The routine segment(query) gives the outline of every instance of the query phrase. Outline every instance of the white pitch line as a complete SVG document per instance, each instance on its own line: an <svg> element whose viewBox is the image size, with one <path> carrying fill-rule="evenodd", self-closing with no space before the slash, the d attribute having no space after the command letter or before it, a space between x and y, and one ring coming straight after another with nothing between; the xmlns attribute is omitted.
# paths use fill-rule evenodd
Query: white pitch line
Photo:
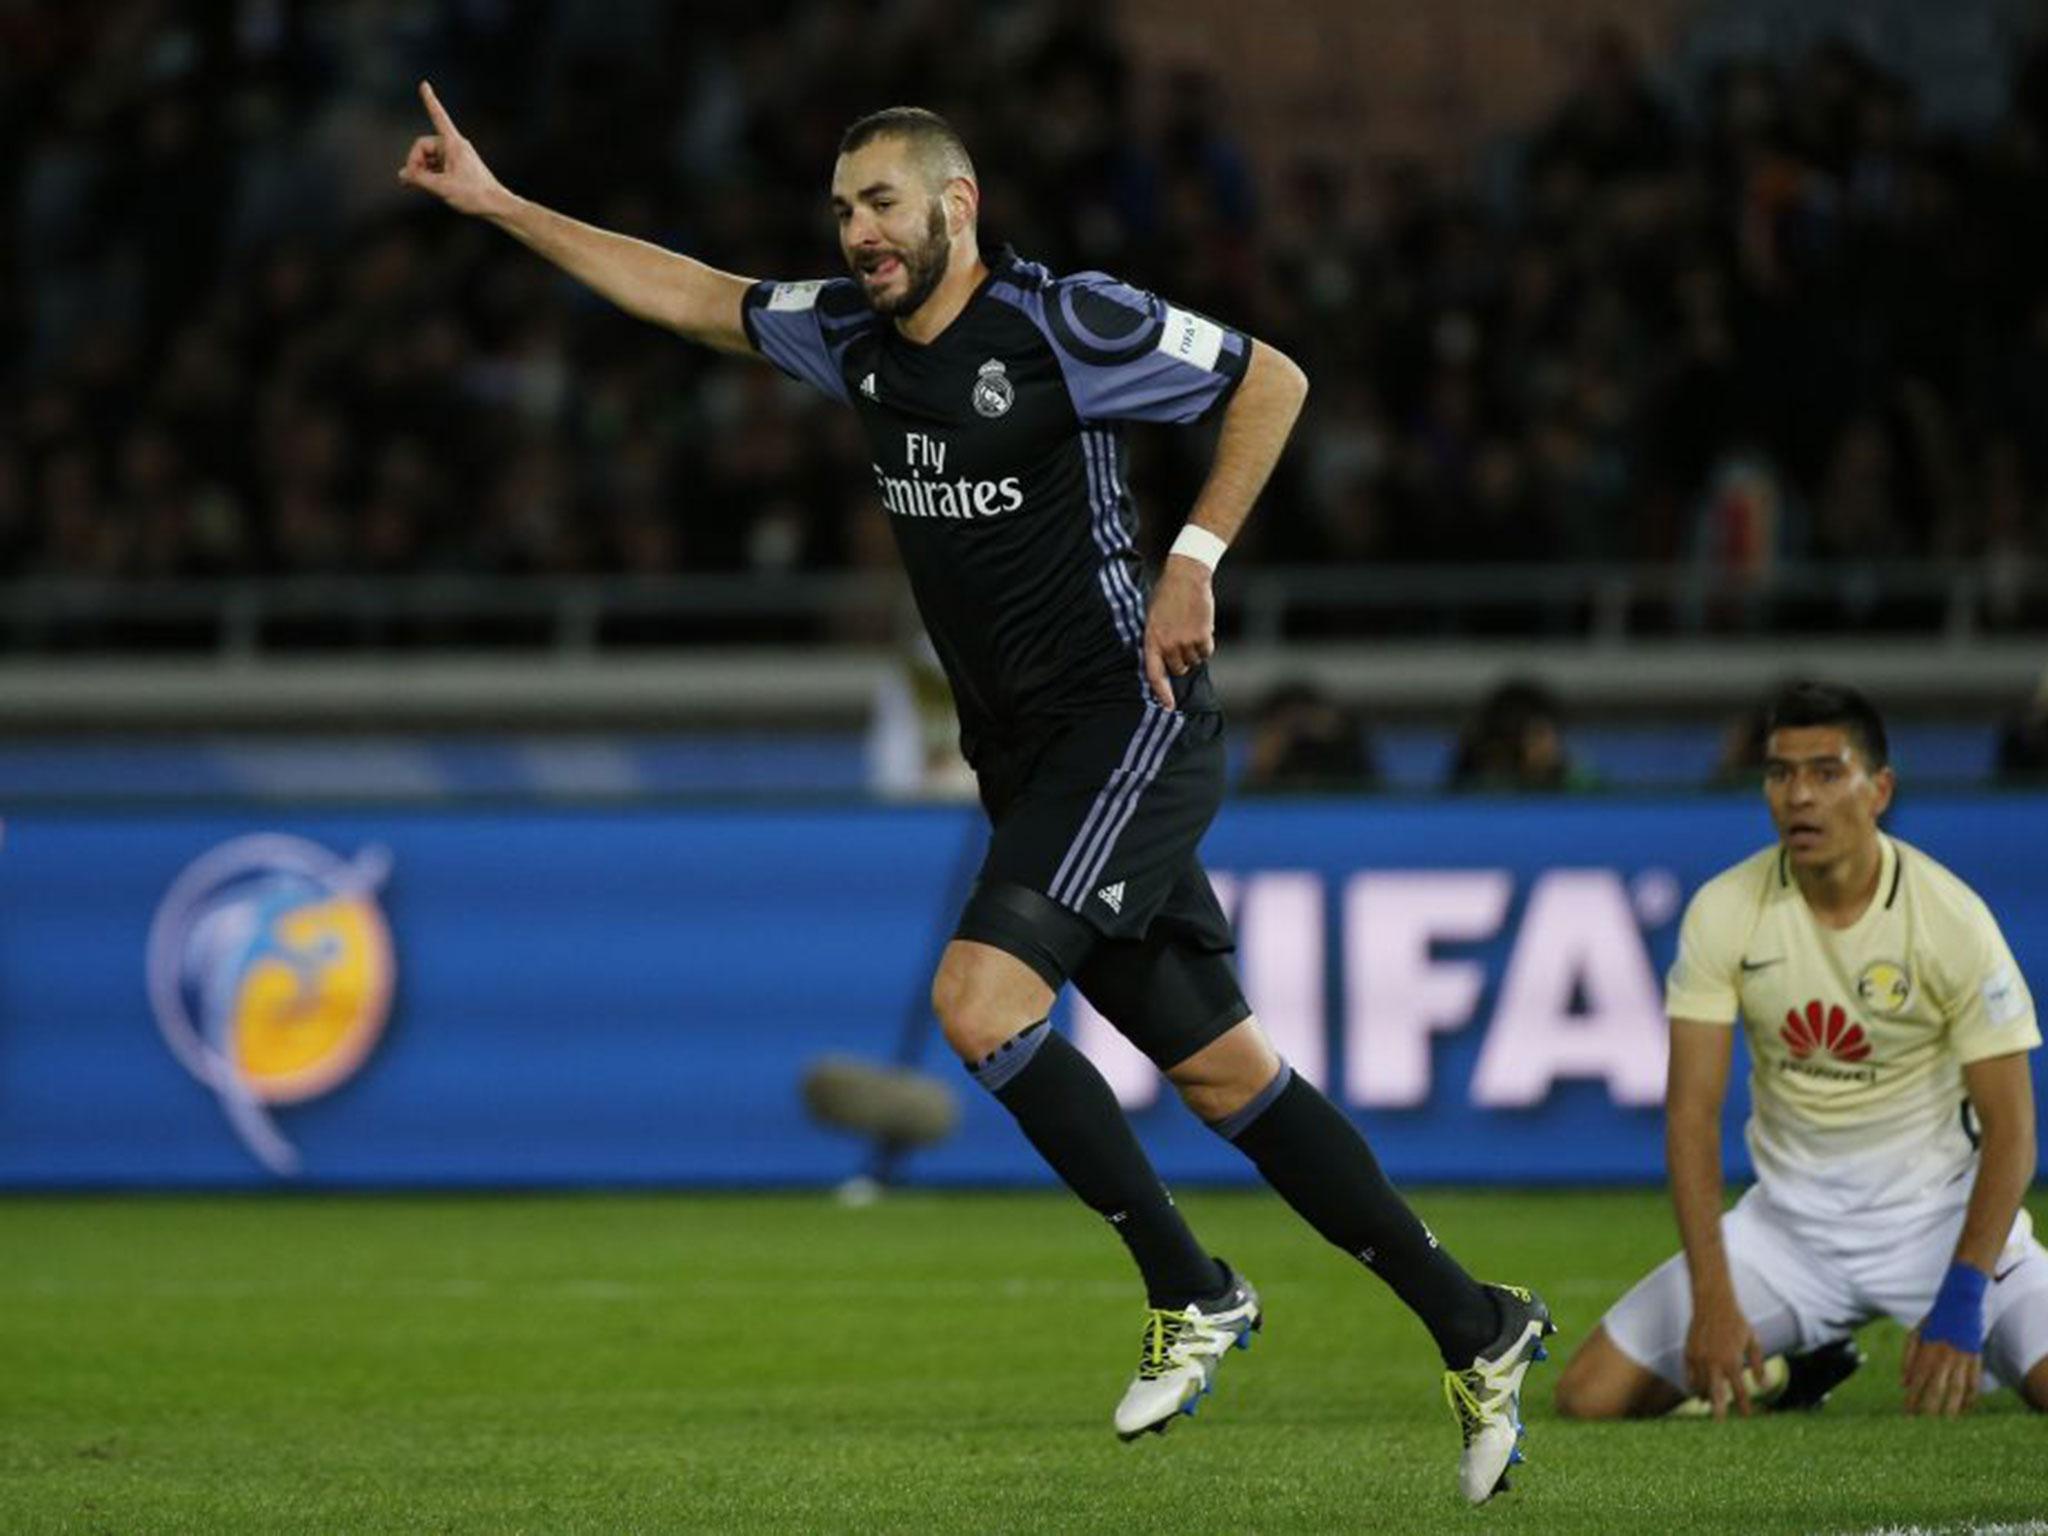
<svg viewBox="0 0 2048 1536"><path fill-rule="evenodd" d="M1973 1523L1937 1526L1890 1526L1849 1533L1843 1536L2048 1536L2048 1521L2031 1520L2017 1523Z"/></svg>

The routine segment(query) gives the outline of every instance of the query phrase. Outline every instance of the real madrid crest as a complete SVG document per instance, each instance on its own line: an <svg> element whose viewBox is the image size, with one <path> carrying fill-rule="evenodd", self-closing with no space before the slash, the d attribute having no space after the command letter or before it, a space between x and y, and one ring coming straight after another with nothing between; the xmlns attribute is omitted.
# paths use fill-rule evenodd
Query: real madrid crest
<svg viewBox="0 0 2048 1536"><path fill-rule="evenodd" d="M1874 1013L1881 1016L1894 1015L1904 1011L1912 994L1912 977L1903 966L1893 962L1881 960L1864 967L1856 983L1859 998Z"/></svg>
<svg viewBox="0 0 2048 1536"><path fill-rule="evenodd" d="M1007 413L1014 401L1014 387L1007 377L1004 362L991 358L981 365L971 391L971 398L974 409L985 418L997 418Z"/></svg>

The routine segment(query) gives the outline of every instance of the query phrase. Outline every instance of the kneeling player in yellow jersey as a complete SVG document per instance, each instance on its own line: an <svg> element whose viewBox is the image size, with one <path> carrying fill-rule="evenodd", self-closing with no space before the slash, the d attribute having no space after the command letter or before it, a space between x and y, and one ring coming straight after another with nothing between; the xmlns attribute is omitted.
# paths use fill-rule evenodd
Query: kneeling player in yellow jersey
<svg viewBox="0 0 2048 1536"><path fill-rule="evenodd" d="M1576 1418L1666 1414L1692 1394L1721 1417L1731 1405L1749 1413L1769 1358L1833 1356L1854 1363L1852 1332L1883 1314L1911 1329L1903 1373L1906 1411L1953 1416L1971 1407L1983 1384L2014 1386L2036 1410L2048 1410L2048 1259L2021 1204L2036 1167L2034 1108L2027 1053L2042 1042L2030 994L1987 906L1949 870L1878 829L1895 787L1880 716L1852 689L1802 682L1780 692L1769 716L1764 789L1779 841L1713 878L1689 904L1667 990L1671 1042L1666 1153L1683 1250L1621 1297L1571 1360L1556 1389L1560 1412ZM1753 1109L1746 1131L1758 1183L1723 1216L1719 1125L1738 1014L1748 1037Z"/></svg>

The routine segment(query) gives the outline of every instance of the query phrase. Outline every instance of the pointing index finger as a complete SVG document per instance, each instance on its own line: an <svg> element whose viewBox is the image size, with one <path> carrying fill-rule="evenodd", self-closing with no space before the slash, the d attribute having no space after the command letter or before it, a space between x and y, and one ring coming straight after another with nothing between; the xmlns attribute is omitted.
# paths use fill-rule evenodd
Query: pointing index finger
<svg viewBox="0 0 2048 1536"><path fill-rule="evenodd" d="M442 105L429 82L422 80L419 86L421 99L438 132L449 139L457 135L451 119Z"/></svg>

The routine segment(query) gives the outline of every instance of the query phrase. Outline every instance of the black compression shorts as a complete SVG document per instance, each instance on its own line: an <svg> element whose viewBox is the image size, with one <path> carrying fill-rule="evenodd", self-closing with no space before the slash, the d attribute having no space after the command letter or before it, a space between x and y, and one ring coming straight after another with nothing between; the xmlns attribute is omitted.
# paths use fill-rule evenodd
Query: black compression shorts
<svg viewBox="0 0 2048 1536"><path fill-rule="evenodd" d="M1161 1067L1177 1064L1250 1014L1228 959L1235 939L1195 851L1221 803L1225 776L1221 714L1168 712L1147 701L1128 710L1090 715L1056 730L1028 751L990 754L978 766L982 800L993 824L990 845L955 936L992 945L1023 960L1055 990L1071 978L1101 1013Z"/></svg>

